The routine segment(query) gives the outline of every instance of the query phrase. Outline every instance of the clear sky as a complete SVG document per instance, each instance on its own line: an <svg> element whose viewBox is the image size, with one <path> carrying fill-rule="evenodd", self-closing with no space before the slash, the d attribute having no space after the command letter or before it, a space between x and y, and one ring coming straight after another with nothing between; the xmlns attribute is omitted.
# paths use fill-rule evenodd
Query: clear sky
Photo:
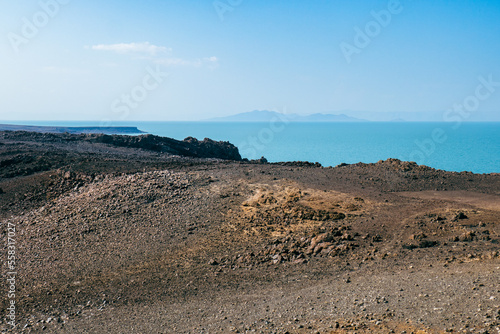
<svg viewBox="0 0 500 334"><path fill-rule="evenodd" d="M472 119L500 119L500 1L403 0L399 1L333 0L300 1L252 0L140 0L96 0L0 0L0 120L196 120L262 109L305 114L320 112L338 113L347 110L370 112L432 112L440 115L457 104L466 104Z"/></svg>

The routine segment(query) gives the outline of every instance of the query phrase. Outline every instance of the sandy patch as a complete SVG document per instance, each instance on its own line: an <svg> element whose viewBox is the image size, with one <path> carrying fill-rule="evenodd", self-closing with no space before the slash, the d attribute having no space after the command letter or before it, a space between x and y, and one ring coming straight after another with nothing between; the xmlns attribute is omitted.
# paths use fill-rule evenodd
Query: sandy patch
<svg viewBox="0 0 500 334"><path fill-rule="evenodd" d="M454 202L462 204L467 204L479 208L490 210L500 211L500 196L467 191L421 191L419 192L403 192L397 193L403 196L423 199L428 200L441 200Z"/></svg>

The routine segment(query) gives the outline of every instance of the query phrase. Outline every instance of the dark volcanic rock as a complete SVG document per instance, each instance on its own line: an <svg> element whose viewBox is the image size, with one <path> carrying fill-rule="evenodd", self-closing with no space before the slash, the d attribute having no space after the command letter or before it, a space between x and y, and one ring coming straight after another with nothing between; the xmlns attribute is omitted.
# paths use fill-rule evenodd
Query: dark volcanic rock
<svg viewBox="0 0 500 334"><path fill-rule="evenodd" d="M98 143L105 144L117 147L134 148L147 150L181 156L201 158L211 158L240 161L241 157L237 148L229 142L219 142L206 138L202 141L189 137L182 141L176 140L171 138L156 136L151 134L136 136L108 135L104 134L70 134L40 133L20 131L14 132L3 132L3 138L11 140L44 143Z"/></svg>
<svg viewBox="0 0 500 334"><path fill-rule="evenodd" d="M148 134L134 137L109 135L87 135L86 137L91 141L104 143L116 146L137 148L183 156L203 158L214 158L239 161L241 157L237 148L232 144L228 142L219 142L206 138L202 141L189 137L181 141L170 138L157 136Z"/></svg>
<svg viewBox="0 0 500 334"><path fill-rule="evenodd" d="M187 137L189 138L184 139L183 143L189 144L191 152L195 152L197 157L216 157L221 159L230 160L241 161L241 156L237 148L232 144L226 141L219 141L219 142L206 138L202 142L192 137Z"/></svg>
<svg viewBox="0 0 500 334"><path fill-rule="evenodd" d="M273 164L283 166L300 167L322 167L322 165L320 163L316 162L315 163L306 161L291 161L287 162L282 162L275 163Z"/></svg>

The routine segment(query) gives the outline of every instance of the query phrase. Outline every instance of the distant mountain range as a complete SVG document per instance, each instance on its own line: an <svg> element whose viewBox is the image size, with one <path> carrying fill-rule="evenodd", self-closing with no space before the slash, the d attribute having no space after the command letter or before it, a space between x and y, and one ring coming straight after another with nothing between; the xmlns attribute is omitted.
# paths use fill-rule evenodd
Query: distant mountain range
<svg viewBox="0 0 500 334"><path fill-rule="evenodd" d="M246 112L224 117L220 117L208 119L205 121L224 122L268 122L274 119L285 120L292 122L364 122L365 120L348 116L344 114L334 115L336 114L326 114L318 113L304 116L295 114L284 114L273 111L263 110L254 110L256 111Z"/></svg>
<svg viewBox="0 0 500 334"><path fill-rule="evenodd" d="M431 112L378 112L358 111L348 110L329 113L317 113L309 115L286 114L265 110L257 110L248 112L222 117L208 119L204 121L233 122L268 122L274 118L278 117L281 119L285 119L291 122L444 122L446 113L437 111ZM462 119L462 121L483 122L500 122L500 113L482 112L474 112L470 117Z"/></svg>

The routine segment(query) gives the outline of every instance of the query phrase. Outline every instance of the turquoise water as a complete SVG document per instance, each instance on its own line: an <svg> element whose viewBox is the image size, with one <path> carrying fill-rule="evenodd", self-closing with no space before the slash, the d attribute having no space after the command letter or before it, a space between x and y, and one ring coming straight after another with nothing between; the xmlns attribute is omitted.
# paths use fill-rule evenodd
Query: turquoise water
<svg viewBox="0 0 500 334"><path fill-rule="evenodd" d="M239 147L242 156L251 159L259 158L264 155L270 162L300 160L304 161L319 162L325 166L334 166L341 163L374 162L389 158L413 161L436 168L451 171L471 171L477 173L500 173L500 123L463 123L458 126L454 123L287 123L278 121L274 123L225 123L203 122L115 122L113 126L135 126L148 133L180 139L190 136L200 139L207 137L216 140L229 141ZM27 125L94 126L100 122L22 122ZM9 122L17 124L21 122Z"/></svg>

